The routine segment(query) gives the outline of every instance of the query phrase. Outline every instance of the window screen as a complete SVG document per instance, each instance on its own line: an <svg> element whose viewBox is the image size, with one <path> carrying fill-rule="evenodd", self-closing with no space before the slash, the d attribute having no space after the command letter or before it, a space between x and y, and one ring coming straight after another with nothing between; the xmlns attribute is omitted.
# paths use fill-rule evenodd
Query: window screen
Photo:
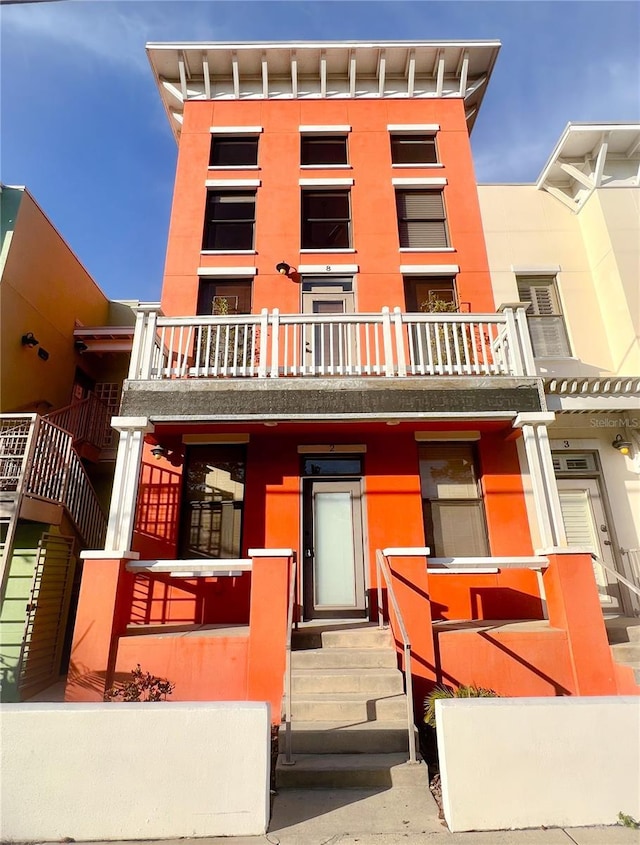
<svg viewBox="0 0 640 845"><path fill-rule="evenodd" d="M207 196L203 242L203 250L249 250L253 249L255 219L255 205L256 195L255 191L240 192L213 191L209 190Z"/></svg>
<svg viewBox="0 0 640 845"><path fill-rule="evenodd" d="M420 473L426 542L435 557L474 556L487 556L489 552L483 504L479 488L477 466L473 444L444 442L420 446Z"/></svg>
<svg viewBox="0 0 640 845"><path fill-rule="evenodd" d="M435 136L431 135L392 135L391 140L392 164L425 164L438 163Z"/></svg>
<svg viewBox="0 0 640 845"><path fill-rule="evenodd" d="M349 191L302 191L302 249L333 249L348 248L350 244L350 212Z"/></svg>
<svg viewBox="0 0 640 845"><path fill-rule="evenodd" d="M229 137L212 135L211 142L209 165L213 167L228 167L257 166L258 136Z"/></svg>
<svg viewBox="0 0 640 845"><path fill-rule="evenodd" d="M396 191L396 198L400 246L407 248L424 248L428 249L449 246L442 190L417 190L406 191Z"/></svg>
<svg viewBox="0 0 640 845"><path fill-rule="evenodd" d="M312 165L319 166L326 165L347 164L347 138L343 136L301 136L301 165Z"/></svg>

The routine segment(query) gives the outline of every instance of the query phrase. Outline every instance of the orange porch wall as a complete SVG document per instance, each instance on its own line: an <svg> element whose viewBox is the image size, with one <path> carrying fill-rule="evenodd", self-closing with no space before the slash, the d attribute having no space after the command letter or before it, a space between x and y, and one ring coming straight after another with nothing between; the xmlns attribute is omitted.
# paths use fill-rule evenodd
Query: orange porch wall
<svg viewBox="0 0 640 845"><path fill-rule="evenodd" d="M277 307L286 314L300 311L300 288L296 281L275 273L275 264L284 259L292 265L354 262L359 265L356 306L359 311L379 311L383 305L404 307L403 281L398 269L402 257L399 248L393 177L425 177L424 168L392 168L388 124L439 123L437 142L442 167L431 169L427 175L447 178L444 194L448 227L455 252L410 253L406 263L459 264L457 284L460 300L477 312L494 311L494 305L463 103L459 100L402 100L282 101L186 102L181 134L161 305L167 315L195 314L198 288L197 267L220 266L219 255L201 255L207 178L226 179L260 178L262 184L257 190L255 255L223 255L226 267L256 265L252 311ZM356 180L351 188L353 254L323 253L305 254L300 252L300 178L334 178L338 175ZM263 126L259 144L258 170L208 171L212 125ZM300 169L300 125L349 124L349 160L353 168L344 170Z"/></svg>

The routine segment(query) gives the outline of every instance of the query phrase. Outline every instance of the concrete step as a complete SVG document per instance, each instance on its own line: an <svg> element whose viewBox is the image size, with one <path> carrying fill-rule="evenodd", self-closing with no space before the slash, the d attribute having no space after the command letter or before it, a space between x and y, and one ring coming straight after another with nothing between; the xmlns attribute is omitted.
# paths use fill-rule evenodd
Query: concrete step
<svg viewBox="0 0 640 845"><path fill-rule="evenodd" d="M310 722L292 721L291 734L293 754L376 754L408 751L407 721L395 720L357 723L331 722ZM279 750L284 752L285 734L285 727L281 726L279 733Z"/></svg>
<svg viewBox="0 0 640 845"><path fill-rule="evenodd" d="M341 721L359 722L381 720L392 720L406 718L406 696L402 694L378 696L368 693L343 693L330 692L299 695L292 699L292 718L301 721Z"/></svg>
<svg viewBox="0 0 640 845"><path fill-rule="evenodd" d="M327 648L392 648L392 641L390 631L385 628L381 629L374 623L367 622L352 624L346 623L342 625L318 624L300 628L292 633L292 649L297 650Z"/></svg>
<svg viewBox="0 0 640 845"><path fill-rule="evenodd" d="M407 764L407 753L391 754L318 754L294 756L294 765L290 766L283 765L283 755L279 756L276 768L276 786L281 789L292 788L358 788L404 786L423 786L428 796L428 774L426 765L422 762L415 764Z"/></svg>
<svg viewBox="0 0 640 845"><path fill-rule="evenodd" d="M620 663L627 663L640 661L640 642L622 642L610 646L612 652L615 660Z"/></svg>
<svg viewBox="0 0 640 845"><path fill-rule="evenodd" d="M291 657L291 664L293 669L349 668L353 669L368 668L397 668L397 662L396 653L390 648L381 649L367 648L362 649L350 648L322 648L300 651L293 651Z"/></svg>
<svg viewBox="0 0 640 845"><path fill-rule="evenodd" d="M292 705L298 697L307 693L326 693L333 692L348 693L357 692L393 695L403 692L403 679L401 673L396 669L366 669L355 673L353 669L343 668L318 670L314 669L297 669L292 671Z"/></svg>
<svg viewBox="0 0 640 845"><path fill-rule="evenodd" d="M615 617L605 617L605 622L609 643L614 644L628 642L633 642L640 643L640 619L633 617L613 616Z"/></svg>

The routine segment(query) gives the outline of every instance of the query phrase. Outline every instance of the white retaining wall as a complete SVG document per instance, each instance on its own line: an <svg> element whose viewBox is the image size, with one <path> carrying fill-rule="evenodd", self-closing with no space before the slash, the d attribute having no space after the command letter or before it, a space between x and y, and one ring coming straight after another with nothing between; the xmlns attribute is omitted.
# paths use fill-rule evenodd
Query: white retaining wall
<svg viewBox="0 0 640 845"><path fill-rule="evenodd" d="M2 706L0 715L2 789L0 811L0 839L4 841L142 839L264 834L269 819L270 709L266 703L205 702L124 703L86 704L23 704Z"/></svg>
<svg viewBox="0 0 640 845"><path fill-rule="evenodd" d="M445 818L452 831L515 829L543 826L616 825L619 811L640 819L640 697L581 697L441 700L436 703L437 734Z"/></svg>

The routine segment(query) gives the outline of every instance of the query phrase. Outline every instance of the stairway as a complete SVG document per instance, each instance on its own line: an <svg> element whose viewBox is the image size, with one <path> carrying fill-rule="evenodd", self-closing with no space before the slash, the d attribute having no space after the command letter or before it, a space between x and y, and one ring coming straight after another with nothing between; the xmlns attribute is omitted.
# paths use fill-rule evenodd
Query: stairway
<svg viewBox="0 0 640 845"><path fill-rule="evenodd" d="M612 653L615 661L619 664L628 666L633 669L636 683L640 685L640 618L616 616L605 618L605 624Z"/></svg>
<svg viewBox="0 0 640 845"><path fill-rule="evenodd" d="M390 631L367 623L315 624L301 627L292 637L292 664L291 723L293 766L284 763L285 727L281 727L276 782L277 788L364 788L424 783L424 789L429 788L425 764L409 765L406 697Z"/></svg>

